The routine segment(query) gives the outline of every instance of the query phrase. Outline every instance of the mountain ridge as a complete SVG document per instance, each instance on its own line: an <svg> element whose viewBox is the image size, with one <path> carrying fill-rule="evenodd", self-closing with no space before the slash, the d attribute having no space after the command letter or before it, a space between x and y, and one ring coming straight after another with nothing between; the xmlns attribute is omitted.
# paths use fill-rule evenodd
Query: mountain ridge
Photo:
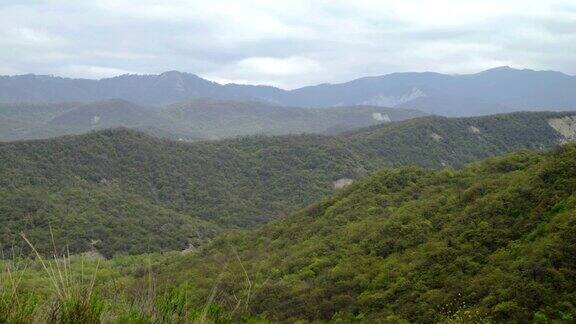
<svg viewBox="0 0 576 324"><path fill-rule="evenodd" d="M3 123L0 128L0 141L6 141L24 139L47 138L67 134L79 134L94 130L115 127L127 127L143 130L160 137L190 141L225 138L257 134L270 135L298 134L302 133L333 134L372 125L427 115L419 111L408 109L396 109L372 106L331 107L327 109L288 107L274 105L260 101L221 100L206 98L199 98L161 107L139 105L124 99L112 99L82 103L34 104L0 104L0 119Z"/></svg>
<svg viewBox="0 0 576 324"><path fill-rule="evenodd" d="M81 135L71 135L50 139L0 143L0 214L5 215L0 221L0 243L8 247L15 239L14 234L24 231L36 242L45 242L44 250L50 248L47 228L51 221L61 226L54 234L60 240L69 241L71 252L78 252L90 247L91 240L102 240L99 251L108 257L118 253L142 253L147 246L152 252L198 245L223 229L250 228L284 216L332 193L342 186L358 180L384 166L416 165L434 169L450 166L457 168L469 162L521 149L547 149L573 139L572 128L576 123L576 113L514 113L501 115L470 118L423 117L371 127L335 136L319 135L247 136L217 141L205 141L189 143L156 138L128 128L101 130ZM158 230L158 221L169 220L164 228L188 228L189 231L174 230L167 240L163 239L166 233ZM107 226L120 222L128 230L121 235L111 236ZM140 206L136 214L131 206ZM562 125L573 125L563 130ZM158 212L162 218L153 218Z"/></svg>
<svg viewBox="0 0 576 324"><path fill-rule="evenodd" d="M402 108L411 107L414 100L418 99L420 109L427 113L454 116L467 116L509 112L520 110L537 110L548 109L557 110L576 109L576 77L560 72L499 67L475 73L451 75L432 72L400 72L377 76L364 77L341 83L313 85L291 90L285 90L268 85L221 84L204 79L194 74L175 71L147 75L130 74L96 80L88 79L73 79L38 75L0 76L0 102L92 101L119 98L145 105L164 105L201 97L230 100L258 100L285 106L314 107L372 104Z"/></svg>

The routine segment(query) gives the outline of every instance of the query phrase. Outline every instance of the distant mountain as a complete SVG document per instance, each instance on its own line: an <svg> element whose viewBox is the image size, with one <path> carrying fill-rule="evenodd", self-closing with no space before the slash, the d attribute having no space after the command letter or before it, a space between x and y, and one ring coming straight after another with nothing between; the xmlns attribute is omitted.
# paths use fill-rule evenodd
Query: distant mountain
<svg viewBox="0 0 576 324"><path fill-rule="evenodd" d="M283 93L283 90L270 87L246 86L225 86L201 78L193 74L171 71L156 75L126 75L98 80L82 79L74 79L33 74L14 76L0 76L0 102L9 102L40 103L73 101L80 102L102 101L112 99L121 99L134 102L143 105L162 105L175 103L195 98L208 97L216 99L250 99L252 91L270 95L276 95L275 92Z"/></svg>
<svg viewBox="0 0 576 324"><path fill-rule="evenodd" d="M347 83L318 85L294 90L290 93L291 105L322 106L358 104L362 103L384 105L391 107L411 107L428 113L453 116L479 115L514 111L512 110L576 109L576 77L566 75L558 72L544 71L518 70L507 67L500 67L475 74L463 75L448 75L436 73L395 73L383 76L362 78Z"/></svg>
<svg viewBox="0 0 576 324"><path fill-rule="evenodd" d="M294 107L285 107L254 101L227 101L208 99L198 99L192 101L171 105L161 111L172 118L188 125L196 132L208 138L221 138L242 135L251 135L255 134L276 135L313 133L320 134L335 134L341 132L394 121L400 121L412 118L426 116L422 112L410 109L398 109L373 106L362 106L332 107L328 109L310 109Z"/></svg>
<svg viewBox="0 0 576 324"><path fill-rule="evenodd" d="M144 125L148 123L154 123L164 118L152 110L124 100L109 100L107 101L90 103L81 105L58 116L49 121L50 125L62 126L83 129L94 127L110 128L112 127L127 126L125 127Z"/></svg>
<svg viewBox="0 0 576 324"><path fill-rule="evenodd" d="M459 167L468 162L524 148L545 149L576 138L576 113L515 113L510 114L471 118L424 117L380 125L336 136L310 135L265 137L255 136L223 140L188 143L158 139L129 129L103 130L82 135L43 140L0 143L0 246L10 247L18 233L25 231L34 242L44 242L43 248L50 248L49 225L55 228L56 238L69 243L72 252L96 248L107 256L122 252L136 253L184 248L198 245L222 229L252 227L282 216L313 202L384 166L415 165L432 168L447 166Z"/></svg>
<svg viewBox="0 0 576 324"><path fill-rule="evenodd" d="M156 75L126 75L100 80L72 79L48 76L28 75L0 77L0 102L14 102L37 103L75 101L97 101L118 98L144 105L165 105L202 97L217 99L250 101L257 100L285 106L318 107L364 105L420 109L426 113L453 116L469 116L525 110L576 110L576 77L553 71L518 70L507 67L500 67L478 73L465 75L449 75L429 72L419 73L396 73L374 77L367 77L340 84L327 84L305 87L289 91L267 86L229 84L223 85L203 79L193 74L171 71Z"/></svg>
<svg viewBox="0 0 576 324"><path fill-rule="evenodd" d="M126 127L140 130L159 137L187 140L216 139L244 135L276 135L309 133L332 134L378 124L424 116L424 113L409 109L396 109L372 106L352 107L336 107L328 109L311 109L291 107L283 107L255 101L243 101L204 99L197 99L160 108L143 106L121 99L110 100L79 104L0 104L0 141L47 138L67 134L79 134L94 130L116 127Z"/></svg>

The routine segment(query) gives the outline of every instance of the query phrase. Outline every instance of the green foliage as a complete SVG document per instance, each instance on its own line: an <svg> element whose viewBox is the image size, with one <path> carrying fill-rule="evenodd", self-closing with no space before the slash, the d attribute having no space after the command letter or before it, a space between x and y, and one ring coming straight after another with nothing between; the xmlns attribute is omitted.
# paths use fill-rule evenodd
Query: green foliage
<svg viewBox="0 0 576 324"><path fill-rule="evenodd" d="M6 248L15 249L19 252L27 253L28 249L24 241L19 236L23 231L43 254L53 251L48 227L53 228L53 234L58 246L68 246L72 253L88 251L96 251L106 257L110 257L116 252L121 251L133 254L138 254L155 251L183 250L190 247L198 246L217 233L217 227L190 215L179 213L136 195L126 193L115 184L104 185L92 184L85 181L77 181L65 187L53 190L38 186L28 186L17 189L0 188L0 211L4 216L3 221L5 226L0 229L0 237Z"/></svg>
<svg viewBox="0 0 576 324"><path fill-rule="evenodd" d="M33 322L35 312L37 305L36 296L30 292L25 292L17 290L15 291L12 290L13 287L8 287L4 286L4 283L0 283L0 323L29 323Z"/></svg>
<svg viewBox="0 0 576 324"><path fill-rule="evenodd" d="M334 134L383 123L372 117L376 114L385 115L393 121L398 121L427 115L421 112L409 109L398 109L370 106L346 106L323 108L284 107L261 102L222 100L203 98L170 105L162 109L165 115L179 122L184 121L188 129L206 139L213 139L260 134L265 135L308 134Z"/></svg>
<svg viewBox="0 0 576 324"><path fill-rule="evenodd" d="M26 260L0 261L6 270L2 277L19 278L16 292L8 285L0 286L0 307L23 300L6 318L16 322L47 320L67 322L170 323L292 322L307 321L409 323L572 322L576 316L576 196L576 145L567 145L548 153L524 151L471 164L460 170L448 169L433 171L414 167L386 168L296 213L254 230L229 231L196 252L127 256L119 255L109 260L92 260L76 255L44 263Z"/></svg>
<svg viewBox="0 0 576 324"><path fill-rule="evenodd" d="M70 136L49 140L8 143L0 144L0 242L5 251L22 243L16 235L24 231L41 251L50 251L48 229L52 225L57 243L68 245L72 253L95 250L107 257L120 253L137 253L195 248L225 229L254 227L296 211L334 192L334 182L340 179L358 179L383 166L414 165L436 168L446 165L459 167L468 162L522 148L548 148L556 145L560 138L558 133L548 125L547 119L563 116L567 113L517 113L484 117L451 119L436 117L422 118L375 127L340 136L305 135L275 137L253 136L213 142L183 143L156 139L128 129L105 130L80 136ZM385 255L408 246L380 241L372 253ZM492 184L482 184L468 188L465 194L471 201L478 198ZM418 233L420 240L426 237L427 223L400 229L408 233ZM492 167L499 172L522 167L522 161L509 161ZM382 233L397 231L399 224L391 224ZM481 132L469 131L473 125Z"/></svg>
<svg viewBox="0 0 576 324"><path fill-rule="evenodd" d="M47 124L49 120L61 114L68 112L78 105L73 103L45 104L0 103L0 141L13 141L18 140L57 136L70 133L56 127L51 127Z"/></svg>
<svg viewBox="0 0 576 324"><path fill-rule="evenodd" d="M158 287L156 280L157 272L181 258L182 254L174 252L167 254L153 254L133 256L118 256L110 260L94 260L84 257L76 256L56 258L49 260L41 258L35 261L27 259L19 259L1 262L6 270L0 277L0 323L168 323L230 323L239 321L249 323L267 323L264 319L247 315L241 310L231 311L221 305L209 301L194 302L190 296L196 295L194 285L166 286ZM18 290L3 282L12 283L11 278L18 278ZM23 264L30 265L23 268Z"/></svg>
<svg viewBox="0 0 576 324"><path fill-rule="evenodd" d="M186 291L183 289L176 289L171 289L159 298L156 306L161 317L162 322L170 323L185 322L186 318L186 309L187 300Z"/></svg>
<svg viewBox="0 0 576 324"><path fill-rule="evenodd" d="M37 295L23 289L21 285L24 278L22 274L22 269L26 269L27 265L21 262L4 262L0 261L0 323L29 323L33 321L34 317L34 313L37 306Z"/></svg>
<svg viewBox="0 0 576 324"><path fill-rule="evenodd" d="M94 323L95 324L101 322L101 317L104 310L104 303L96 294L87 299L84 299L80 296L76 296L55 305L53 311L53 316L50 320L50 322L56 322L64 324L85 323L90 324Z"/></svg>
<svg viewBox="0 0 576 324"><path fill-rule="evenodd" d="M412 167L382 170L327 199L291 216L252 231L231 233L216 240L196 254L191 255L164 270L159 282L194 282L196 294L190 299L204 300L217 280L221 291L217 301L233 310L235 297L245 291L244 267L253 285L248 314L264 316L274 321L358 321L483 323L488 322L548 322L573 321L576 315L576 173L576 145L570 145L546 154L524 151L470 165L461 170L427 171Z"/></svg>

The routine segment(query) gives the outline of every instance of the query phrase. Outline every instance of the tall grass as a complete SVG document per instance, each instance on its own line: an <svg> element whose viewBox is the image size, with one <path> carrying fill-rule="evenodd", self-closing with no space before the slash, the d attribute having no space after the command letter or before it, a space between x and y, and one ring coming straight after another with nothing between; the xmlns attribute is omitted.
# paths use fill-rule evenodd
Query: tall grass
<svg viewBox="0 0 576 324"><path fill-rule="evenodd" d="M47 313L46 321L50 323L84 323L88 324L101 322L101 316L104 310L104 303L94 290L95 283L100 261L97 262L96 268L89 278L89 280L85 280L84 269L84 263L83 259L80 273L74 273L71 266L69 250L67 248L65 253L59 254L57 251L52 233L50 229L54 251L52 259L45 259L28 239L25 234L21 234L22 237L31 248L42 267L50 282L56 297Z"/></svg>
<svg viewBox="0 0 576 324"><path fill-rule="evenodd" d="M23 270L17 271L17 274L13 271L18 269L18 265L14 262L3 262L0 274L0 323L28 323L33 322L35 313L37 306L37 301L35 297L32 293L25 293L20 290L20 285L22 281L24 273L28 265L25 263Z"/></svg>
<svg viewBox="0 0 576 324"><path fill-rule="evenodd" d="M153 269L151 256L138 259L138 265L145 264L147 269L134 278L138 279L126 286L122 285L116 286L116 281L108 271L116 266L113 260L103 262L101 267L101 261L88 261L83 257L71 256L67 247L59 252L52 236L53 251L49 257L39 252L24 233L20 235L30 248L36 260L23 257L5 261L3 255L0 261L0 324L9 323L88 323L207 323L220 324L236 322L265 322L249 318L248 308L253 288L253 283L237 252L233 248L233 254L246 283L234 303L224 307L217 302L217 296L221 293L219 285L228 270L228 261L214 281L205 301L200 301L196 286L185 283L178 286L158 288ZM107 282L97 282L97 277L113 279ZM35 289L43 287L40 291Z"/></svg>

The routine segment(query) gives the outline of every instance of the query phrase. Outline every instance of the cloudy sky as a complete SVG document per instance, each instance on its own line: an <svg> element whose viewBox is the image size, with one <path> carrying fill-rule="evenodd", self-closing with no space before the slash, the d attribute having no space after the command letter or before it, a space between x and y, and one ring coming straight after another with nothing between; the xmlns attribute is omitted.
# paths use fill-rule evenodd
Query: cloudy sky
<svg viewBox="0 0 576 324"><path fill-rule="evenodd" d="M307 1L187 0L0 0L0 74L7 75L30 73L92 78L108 77L126 73L157 73L169 70L190 72L220 82L269 84L289 88L325 82L340 82L363 76L405 71L435 71L449 73L467 73L504 65L520 68L555 70L576 75L576 2L572 0L380 0L311 0Z"/></svg>

